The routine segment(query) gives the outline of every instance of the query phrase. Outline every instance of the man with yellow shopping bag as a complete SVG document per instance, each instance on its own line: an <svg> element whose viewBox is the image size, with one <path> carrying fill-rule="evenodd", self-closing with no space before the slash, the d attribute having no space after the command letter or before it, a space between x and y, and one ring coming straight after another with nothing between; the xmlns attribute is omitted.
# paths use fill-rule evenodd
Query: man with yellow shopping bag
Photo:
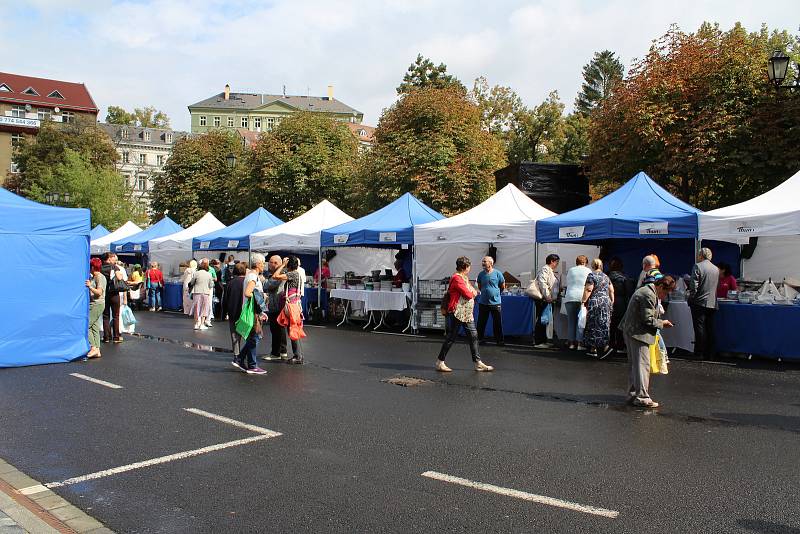
<svg viewBox="0 0 800 534"><path fill-rule="evenodd" d="M649 392L649 382L651 371L651 345L655 345L658 350L657 338L658 330L672 327L672 322L660 318L659 301L665 299L675 289L675 280L667 275L644 285L634 292L619 327L623 333L627 349L629 370L628 402L638 407L655 408L660 405L651 399Z"/></svg>

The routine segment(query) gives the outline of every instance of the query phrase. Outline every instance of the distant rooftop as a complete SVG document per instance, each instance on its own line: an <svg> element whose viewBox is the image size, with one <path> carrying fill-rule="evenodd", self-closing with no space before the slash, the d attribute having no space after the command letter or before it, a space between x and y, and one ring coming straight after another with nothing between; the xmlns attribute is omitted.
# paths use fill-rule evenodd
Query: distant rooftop
<svg viewBox="0 0 800 534"><path fill-rule="evenodd" d="M241 93L229 92L229 98L225 99L225 92L223 92L188 106L190 110L197 108L228 109L233 110L254 110L276 102L282 103L301 111L311 111L346 114L364 115L361 112L331 97L304 96L290 95L276 95L253 93Z"/></svg>

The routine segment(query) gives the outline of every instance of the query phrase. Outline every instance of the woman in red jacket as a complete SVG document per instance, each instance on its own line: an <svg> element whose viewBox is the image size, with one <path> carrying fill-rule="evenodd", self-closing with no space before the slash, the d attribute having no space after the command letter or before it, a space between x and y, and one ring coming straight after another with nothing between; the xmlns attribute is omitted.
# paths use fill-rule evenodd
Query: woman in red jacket
<svg viewBox="0 0 800 534"><path fill-rule="evenodd" d="M446 355L458 336L460 330L463 326L469 340L471 354L475 370L482 372L495 370L492 366L484 364L481 360L478 349L478 338L473 316L474 298L478 293L469 283L468 274L471 267L471 262L469 258L463 256L456 259L456 271L450 280L447 292L446 308L442 310L446 318L446 337L439 354L435 370L442 372L449 372L453 371L445 363Z"/></svg>

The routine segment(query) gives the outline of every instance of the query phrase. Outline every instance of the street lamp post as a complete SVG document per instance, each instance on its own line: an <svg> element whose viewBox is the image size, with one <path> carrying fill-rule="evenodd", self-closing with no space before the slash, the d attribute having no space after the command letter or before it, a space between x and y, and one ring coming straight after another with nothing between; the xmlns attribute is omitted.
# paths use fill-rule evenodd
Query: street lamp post
<svg viewBox="0 0 800 534"><path fill-rule="evenodd" d="M780 50L775 50L768 60L768 76L770 81L779 89L793 89L800 88L800 76L795 77L794 83L784 86L783 83L786 78L790 64L791 58Z"/></svg>

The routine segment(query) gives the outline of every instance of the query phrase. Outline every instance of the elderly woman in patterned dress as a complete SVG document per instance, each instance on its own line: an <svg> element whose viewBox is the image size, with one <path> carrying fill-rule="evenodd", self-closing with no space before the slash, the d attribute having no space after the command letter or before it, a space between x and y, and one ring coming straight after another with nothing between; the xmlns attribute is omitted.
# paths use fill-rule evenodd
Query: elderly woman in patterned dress
<svg viewBox="0 0 800 534"><path fill-rule="evenodd" d="M582 301L587 308L587 318L584 332L583 343L588 349L587 355L603 359L610 355L614 351L610 344L610 326L614 296L614 289L608 276L602 272L603 264L600 259L594 259L591 264L592 272L588 275L585 286Z"/></svg>

